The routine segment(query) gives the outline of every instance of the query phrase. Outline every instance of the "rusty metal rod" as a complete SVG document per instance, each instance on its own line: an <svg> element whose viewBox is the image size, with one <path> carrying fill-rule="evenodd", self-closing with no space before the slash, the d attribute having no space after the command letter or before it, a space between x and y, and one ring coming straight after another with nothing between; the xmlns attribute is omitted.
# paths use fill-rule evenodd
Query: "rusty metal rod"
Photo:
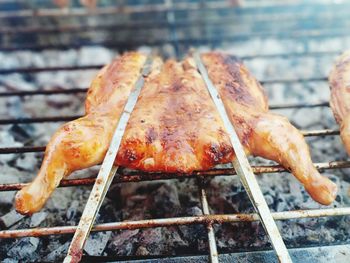
<svg viewBox="0 0 350 263"><path fill-rule="evenodd" d="M72 8L68 9L50 8L16 10L17 11L4 11L0 12L0 18L7 18L22 17L26 18L35 17L51 17L74 16L111 15L120 13L121 14L125 14L157 12L180 11L220 10L222 9L235 11L238 7L228 1L218 1L208 2L202 1L199 3L191 3L187 2L181 3L182 2L176 3L172 8L164 4L131 5L117 6L99 7L93 10L88 10L85 8ZM280 21L280 16L276 17L272 16L269 14L262 15L248 12L243 12L242 15L254 15L254 18L259 19L265 18L268 21ZM302 7L299 14L298 12L298 19L306 19L310 17L310 13L306 10L304 13ZM281 13L287 18L295 22L296 17L294 13ZM248 3L243 8L245 11L256 10L256 3L253 6ZM325 15L321 9L320 13L323 17L328 18L327 11ZM347 12L341 13L338 10L337 15L346 15ZM342 7L347 8L343 3Z"/></svg>
<svg viewBox="0 0 350 263"><path fill-rule="evenodd" d="M275 79L265 80L261 81L261 84L265 85L266 84L286 84L304 82L321 82L328 81L328 77L324 76L326 77L318 77L304 78L286 79Z"/></svg>
<svg viewBox="0 0 350 263"><path fill-rule="evenodd" d="M0 154L28 153L33 152L41 152L45 151L46 146L24 146L20 147L0 147ZM323 129L325 130L319 130L301 131L302 133L305 137L318 136L328 136L339 135L339 130L327 129Z"/></svg>
<svg viewBox="0 0 350 263"><path fill-rule="evenodd" d="M68 10L64 10L56 8L44 9L37 9L33 10L25 9L27 10L8 11L0 12L0 18L28 17L52 17L75 16L110 15L119 13L123 14L144 13L152 13L172 11L191 11L201 9L206 9L211 10L232 8L234 6L227 1L217 1L211 3L209 2L204 4L198 3L191 3L187 2L179 3L174 4L174 6L170 8L164 4L156 4L140 5L113 7L114 6L103 7L93 10L88 10L84 8L71 8Z"/></svg>
<svg viewBox="0 0 350 263"><path fill-rule="evenodd" d="M258 215L254 213L255 214L211 215L206 215L187 217L182 217L159 219L155 219L132 221L115 222L111 223L98 224L93 227L92 231L99 232L103 231L126 230L140 229L147 228L166 227L182 225L202 224L206 224L210 223L215 224L242 222L251 222L259 220ZM273 212L272 215L275 220L284 220L337 216L345 216L350 215L350 207L345 207L343 208L315 209L316 210L300 210L277 212ZM76 226L57 226L55 227L47 227L27 229L7 230L0 231L0 238L38 237L51 235L72 234L76 231Z"/></svg>
<svg viewBox="0 0 350 263"><path fill-rule="evenodd" d="M148 173L139 171L135 171L126 173L121 169L118 170L118 176L113 181L113 183L123 183L132 182L147 181L160 180L171 179L194 178L198 178L198 176L207 177L223 176L227 176L236 175L235 169L231 168L221 168L217 169L213 169L206 171L202 171L194 172L189 174L175 173ZM314 163L315 167L319 170L337 169L350 168L350 161L334 161L332 162ZM261 165L257 166L252 166L253 172L256 174L269 173L290 172L283 167L279 165ZM68 179L62 180L59 186L60 187L80 186L85 185L93 185L95 181L94 177L90 178L74 179ZM0 191L13 191L22 189L28 183L8 183L4 184L0 184Z"/></svg>
<svg viewBox="0 0 350 263"><path fill-rule="evenodd" d="M47 95L66 94L86 93L88 88L71 88L69 89L63 89L43 90L23 91L4 92L0 92L0 97L4 97L17 96L21 97L24 96L43 95Z"/></svg>
<svg viewBox="0 0 350 263"><path fill-rule="evenodd" d="M23 153L27 153L40 152L44 152L46 148L46 146L23 146L21 147L1 147L0 150L0 154L6 154Z"/></svg>
<svg viewBox="0 0 350 263"><path fill-rule="evenodd" d="M78 42L71 43L39 44L24 44L19 46L9 45L4 45L0 46L1 51L35 50L54 49L63 49L80 48L84 46L103 46L111 48L127 49L134 48L144 45L153 46L158 46L166 44L191 46L212 43L212 44L225 42L226 41L245 41L249 39L258 38L264 39L268 38L289 39L303 39L307 37L309 39L330 38L337 37L347 37L349 33L345 30L329 30L325 32L320 32L320 30L305 30L303 31L299 30L294 32L283 32L279 34L275 32L269 31L254 33L245 33L245 32L233 35L217 35L209 37L198 38L190 37L185 37L177 39L168 38L136 39L132 41L121 40L117 41L113 40L103 40L95 42L76 43Z"/></svg>
<svg viewBox="0 0 350 263"><path fill-rule="evenodd" d="M0 119L0 125L15 124L37 123L49 122L53 122L70 121L81 117L81 115L73 115L71 116L59 116L39 117L34 117L22 118L4 119Z"/></svg>
<svg viewBox="0 0 350 263"><path fill-rule="evenodd" d="M0 119L0 125L16 124L33 123L53 122L57 122L68 121L76 119L82 117L82 115L73 115L71 116L58 116L38 117L16 118L4 119ZM271 111L272 110L279 109L285 109L304 108L325 107L329 106L329 102L320 102L322 103L317 103L303 104L297 103L293 104L293 103L282 105L274 105L270 106ZM54 94L59 94L57 93L51 93ZM0 96L1 98L1 93Z"/></svg>
<svg viewBox="0 0 350 263"><path fill-rule="evenodd" d="M263 59L280 58L300 57L315 57L326 56L330 55L331 56L335 56L340 54L344 51L342 50L336 50L332 51L325 51L305 52L298 52L282 53L262 54L258 54L241 56L239 57L243 60Z"/></svg>
<svg viewBox="0 0 350 263"><path fill-rule="evenodd" d="M340 134L339 130L325 129L323 130L315 130L305 131L301 131L301 132L305 137L318 136L325 136L338 135Z"/></svg>
<svg viewBox="0 0 350 263"><path fill-rule="evenodd" d="M76 25L67 25L54 27L52 26L44 26L4 27L0 27L0 34L6 34L10 35L19 34L30 34L34 33L39 34L67 33L71 33L91 31L113 31L131 30L142 31L146 29L168 29L172 26L179 28L204 27L203 25L212 27L215 26L225 26L227 27L240 29L237 24L238 19L251 21L251 17L245 16L241 14L240 17L226 15L226 17L223 16L219 17L210 17L210 15L204 19L202 18L184 18L180 20L174 21L163 20L159 19L155 20L131 21L127 23L115 23L91 25L80 24ZM285 22L298 20L298 22L302 20L306 22L314 18L309 15L302 18L298 15L298 18L294 17L282 17L274 18L270 16L259 16L255 14L254 17L254 23L271 23L277 19L280 23ZM326 29L318 25L313 27L312 29ZM348 13L343 13L347 19ZM339 14L336 19L340 19ZM197 11L200 14L201 9ZM316 17L320 20L320 16Z"/></svg>
<svg viewBox="0 0 350 263"><path fill-rule="evenodd" d="M271 106L268 108L272 110L277 109L286 109L303 108L307 108L324 107L329 107L329 102L318 102L314 103L306 103L308 104L302 103L294 103L276 104Z"/></svg>
<svg viewBox="0 0 350 263"><path fill-rule="evenodd" d="M213 224L209 222L206 226L207 227L207 231L209 247L209 258L211 263L217 263L219 262L218 258L218 254L215 236L214 227L213 229ZM202 178L196 177L198 178L197 182L199 190L199 195L202 207L202 214L204 215L208 215L210 214L209 205L208 203L206 191L205 191Z"/></svg>
<svg viewBox="0 0 350 263"><path fill-rule="evenodd" d="M25 96L44 95L68 94L85 93L86 93L88 89L86 88L70 88L66 89L61 89L43 90L21 91L0 92L0 97L4 97L17 96L21 97ZM307 108L320 107L325 107L329 106L329 102L318 102L314 103L297 103L277 104L269 106L270 109L300 108L303 107Z"/></svg>
<svg viewBox="0 0 350 263"><path fill-rule="evenodd" d="M4 92L0 92L0 97L17 96L40 95L68 94L83 93L87 92L88 88L71 88L69 89L62 89L44 90L22 91ZM327 77L321 77L317 78L306 78L288 79L262 80L261 83L264 84L287 83L288 84L293 83L304 82L327 81ZM318 102L316 103L303 104L299 103L291 103L287 104L275 105L270 106L270 109L296 108L301 107L318 107L329 106L329 102ZM43 70L46 68L42 68L38 70Z"/></svg>
<svg viewBox="0 0 350 263"><path fill-rule="evenodd" d="M62 71L89 70L93 70L102 68L105 65L84 65L82 66L67 66L47 67L34 67L20 68L0 69L0 74L23 73L38 73L43 72Z"/></svg>
<svg viewBox="0 0 350 263"><path fill-rule="evenodd" d="M105 65L101 64L99 65L68 66L52 67L34 67L20 68L0 69L0 74L21 73L35 73L57 71L67 71L99 69ZM281 53L269 54L258 54L252 55L240 56L240 59L244 60L263 59L279 58L294 57L301 57L314 56L318 57L323 55L337 55L341 53L339 49L338 51L302 52ZM7 93L1 92L0 96L11 96L12 93L20 95L22 94L19 92L11 92ZM76 90L79 92L86 89L66 89L67 92L74 90ZM28 94L24 94L27 95L36 94L35 91L27 91ZM64 90L58 90L56 92L66 91ZM51 90L46 92L52 92ZM45 92L40 94L46 94ZM43 92L39 90L38 92Z"/></svg>

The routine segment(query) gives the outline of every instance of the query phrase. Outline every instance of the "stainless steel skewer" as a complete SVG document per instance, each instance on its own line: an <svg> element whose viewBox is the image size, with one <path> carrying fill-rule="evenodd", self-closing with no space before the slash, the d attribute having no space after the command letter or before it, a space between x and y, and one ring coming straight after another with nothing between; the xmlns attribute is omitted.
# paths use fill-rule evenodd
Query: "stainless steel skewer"
<svg viewBox="0 0 350 263"><path fill-rule="evenodd" d="M217 90L209 78L207 71L202 61L199 53L195 50L194 55L195 61L210 94L223 121L225 127L229 135L236 157L232 163L252 203L260 218L260 220L266 231L270 239L279 261L284 263L292 261L275 222L272 216L250 165L244 151L243 147L233 126L229 119L223 103Z"/></svg>
<svg viewBox="0 0 350 263"><path fill-rule="evenodd" d="M64 259L64 263L72 263L79 262L83 253L83 248L97 215L104 198L113 179L118 167L113 165L126 127L130 116L136 103L141 90L144 84L144 78L149 74L152 62L151 58L148 57L143 67L141 74L129 96L113 136L108 150L104 159L84 210L78 226L71 243L66 258Z"/></svg>

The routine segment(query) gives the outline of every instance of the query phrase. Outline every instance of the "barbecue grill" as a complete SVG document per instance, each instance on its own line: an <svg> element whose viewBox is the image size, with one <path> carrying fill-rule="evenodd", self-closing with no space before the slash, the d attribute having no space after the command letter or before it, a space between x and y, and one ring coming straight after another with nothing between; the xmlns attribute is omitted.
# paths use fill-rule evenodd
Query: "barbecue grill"
<svg viewBox="0 0 350 263"><path fill-rule="evenodd" d="M75 3L68 9L57 9L48 2L36 1L33 5L20 1L1 0L0 5L0 51L6 55L14 52L29 51L43 53L50 49L63 50L100 46L120 52L146 46L166 57L180 58L193 47L200 49L225 49L240 56L247 64L261 73L270 60L295 60L307 58L317 59L327 57L330 68L333 58L343 50L349 42L347 25L350 5L346 3L331 4L326 1L316 1L311 3L265 2L246 1L239 6L231 1L122 1L115 4L105 1L92 10L84 8ZM142 182L157 181L189 180L199 191L198 198L201 208L201 214L159 218L140 218L123 221L108 221L109 216L94 225L92 232L123 231L162 227L169 228L198 225L205 227L207 238L203 251L189 251L154 255L131 252L127 255L83 255L83 261L121 261L125 260L141 262L204 262L247 261L270 262L278 260L269 246L260 251L255 248L218 248L217 230L227 223L260 221L259 215L253 212L216 214L210 202L215 195L210 188L210 181L216 178L234 179L235 171L232 166L223 166L208 171L189 174L164 174L133 171L119 167L117 171L118 176L112 181L112 188L124 183L135 184ZM84 71L95 72L104 64L84 64L20 67L2 66L0 73L5 78L0 78L0 99L5 101L13 98L25 104L29 98L34 101L39 97L44 101L53 96L69 96L77 98L81 103L87 87L47 87L31 90L14 87L4 80L7 75L20 74L27 76L44 73L71 72L78 74ZM1 224L4 229L0 231L1 244L5 248L7 243L21 238L38 237L49 242L46 236L51 237L74 233L77 228L78 221L73 225L64 225L21 229L21 222L26 219L14 212L12 206L2 208ZM294 262L348 262L350 236L347 232L344 239L325 246L318 245L302 244L287 247ZM307 218L330 218L350 215L350 206L344 201L340 207L305 209L301 203L299 209L270 212L275 221L299 220L303 224ZM78 118L80 112L72 112L68 115L10 117L0 118L0 125L8 126L26 133L27 125L50 125ZM296 77L266 78L260 80L270 94L283 86L290 87L289 92L293 93L292 86L297 85L302 88L314 83L326 86L327 76L321 69L323 75L301 74ZM313 118L313 110L321 108L330 112L327 99L319 100L315 94L316 100L311 97L309 102L298 98L291 102L286 99L270 105L270 109L285 112L293 110L304 109L307 115L302 118ZM322 162L314 163L319 170L332 172L350 167L345 153L338 142L334 147L338 147L340 160L321 152ZM29 153L41 153L46 149L33 139L33 143L16 146L0 146L0 161L5 164L7 155L14 154L22 156ZM323 140L340 135L338 128L326 127L321 123L318 129L300 126L305 137ZM256 161L252 167L255 174L268 174L270 180L287 170L278 165ZM80 176L62 180L60 187L80 188L95 184L96 176L85 176L80 172ZM265 52L263 44L254 47L254 43L271 44L271 39L287 45L290 40L298 41L299 46ZM0 192L20 190L27 182L0 182ZM232 47L247 45L251 45L251 51L241 54ZM0 259L11 258L3 248L0 253ZM85 205L89 191L85 190L81 204ZM338 184L346 183L348 179L344 176L338 179ZM57 253L67 254L67 246ZM290 67L282 70L294 71L292 62ZM56 255L55 260L62 260L62 255ZM102 208L101 216L109 212ZM19 259L30 261L30 256ZM321 43L317 49L313 43Z"/></svg>

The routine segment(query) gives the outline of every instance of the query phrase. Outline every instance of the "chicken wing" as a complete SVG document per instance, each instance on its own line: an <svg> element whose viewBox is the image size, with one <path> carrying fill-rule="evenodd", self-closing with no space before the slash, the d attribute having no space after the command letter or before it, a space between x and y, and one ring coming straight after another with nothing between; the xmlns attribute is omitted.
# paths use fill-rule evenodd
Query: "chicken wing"
<svg viewBox="0 0 350 263"><path fill-rule="evenodd" d="M218 164L232 161L234 154L228 135L202 78L197 69L192 58L188 57L182 62L170 60L163 65L157 58L151 73L147 78L136 105L131 115L122 140L115 163L125 167L148 171L188 173L197 170L206 170ZM20 213L29 214L38 211L43 205L62 179L74 171L100 163L104 157L122 109L144 62L145 56L135 53L127 53L100 71L89 89L86 101L86 115L78 120L68 123L58 130L48 144L43 163L38 175L33 182L21 190L16 197L16 208ZM315 200L323 204L328 204L334 200L337 187L326 178L321 176L312 164L307 146L300 132L283 117L268 113L267 99L260 85L239 61L218 53L209 53L202 56L210 77L218 89L247 154L254 154L274 160L291 170Z"/></svg>
<svg viewBox="0 0 350 263"><path fill-rule="evenodd" d="M340 134L343 142L349 155L350 153L350 51L347 51L340 56L337 60L330 74L329 78L329 82L331 90L331 96L330 105L333 111L335 118L337 122L340 126Z"/></svg>

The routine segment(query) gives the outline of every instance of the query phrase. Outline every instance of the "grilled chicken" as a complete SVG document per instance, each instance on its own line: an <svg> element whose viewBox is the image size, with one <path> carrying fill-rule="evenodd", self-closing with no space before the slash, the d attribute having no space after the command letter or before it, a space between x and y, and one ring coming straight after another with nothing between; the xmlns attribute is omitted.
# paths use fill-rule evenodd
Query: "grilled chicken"
<svg viewBox="0 0 350 263"><path fill-rule="evenodd" d="M130 168L148 171L188 173L197 170L206 170L218 164L231 162L235 156L228 136L219 115L203 81L195 66L193 58L189 57L182 62L170 60L163 64L159 59L155 59L151 73L147 78L136 105L126 128L115 163ZM30 214L41 209L62 178L66 177L74 171L100 163L103 159L125 103L145 61L145 56L138 53L127 53L102 69L92 83L86 99L86 115L61 127L52 138L47 147L43 163L38 175L32 183L22 189L16 196L16 210L23 214ZM239 61L229 56L216 53L207 53L202 56L210 77L218 89L232 122L235 127L247 154L258 155L279 162L296 176L313 198L321 204L329 204L335 199L336 185L318 173L311 161L308 148L301 133L289 123L287 119L268 112L267 99L260 85Z"/></svg>
<svg viewBox="0 0 350 263"><path fill-rule="evenodd" d="M349 155L350 153L350 51L347 51L338 58L331 72L329 77L329 81L331 89L331 96L330 105L333 111L335 118L337 122L340 126L340 134L343 142Z"/></svg>

